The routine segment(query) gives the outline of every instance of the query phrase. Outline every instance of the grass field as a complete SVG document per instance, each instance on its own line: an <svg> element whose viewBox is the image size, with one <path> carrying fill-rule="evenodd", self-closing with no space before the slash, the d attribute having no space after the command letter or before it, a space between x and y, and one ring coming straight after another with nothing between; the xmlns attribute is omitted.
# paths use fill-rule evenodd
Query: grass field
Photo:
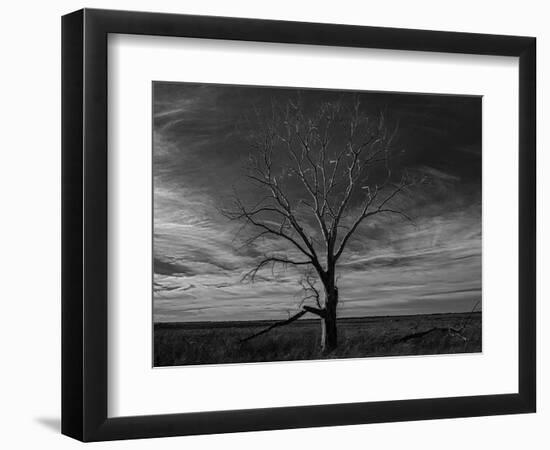
<svg viewBox="0 0 550 450"><path fill-rule="evenodd" d="M299 320L287 326L276 328L268 333L243 343L239 341L273 324L269 321L239 322L161 323L154 324L154 366L163 366L278 361L406 355L418 355L481 352L481 313L467 313L351 318L342 318L338 320L339 347L331 354L323 354L319 351L320 331L319 319ZM454 332L448 328L461 329L460 333Z"/></svg>

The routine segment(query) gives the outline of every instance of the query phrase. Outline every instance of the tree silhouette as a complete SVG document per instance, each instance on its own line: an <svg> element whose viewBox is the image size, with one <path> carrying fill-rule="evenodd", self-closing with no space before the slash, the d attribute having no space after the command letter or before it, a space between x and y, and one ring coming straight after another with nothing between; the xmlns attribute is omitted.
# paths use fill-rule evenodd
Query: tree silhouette
<svg viewBox="0 0 550 450"><path fill-rule="evenodd" d="M338 263L362 224L377 215L390 214L411 221L410 217L397 206L395 200L406 191L411 182L407 175L392 168L399 126L388 124L384 113L368 114L357 98L306 106L300 101L289 101L283 105L273 104L268 114L257 112L246 133L253 147L245 166L245 176L251 192L261 192L261 198L245 202L245 195L236 193L229 207L223 209L222 213L231 220L240 222L253 230L244 245L251 246L263 239L276 240L281 250L267 252L242 278L253 282L261 270L277 266L294 267L302 273L300 284L304 295L298 313L246 339L251 339L276 327L288 324L309 313L319 316L322 326L321 349L329 353L338 346L337 313L339 299L338 280Z"/></svg>

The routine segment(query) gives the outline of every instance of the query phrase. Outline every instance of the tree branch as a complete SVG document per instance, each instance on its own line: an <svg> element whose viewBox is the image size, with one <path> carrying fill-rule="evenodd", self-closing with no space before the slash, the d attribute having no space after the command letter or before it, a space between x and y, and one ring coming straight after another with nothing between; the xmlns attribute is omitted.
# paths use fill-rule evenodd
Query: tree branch
<svg viewBox="0 0 550 450"><path fill-rule="evenodd" d="M287 325L297 320L308 312L307 310L303 309L297 313L286 320L277 322L270 326L260 331L245 338L240 340L241 343L243 343L262 335L274 329L275 328Z"/></svg>
<svg viewBox="0 0 550 450"><path fill-rule="evenodd" d="M267 333L272 330L276 328L288 325L299 319L307 313L311 313L316 315L322 318L325 314L324 310L311 307L307 306L303 306L302 310L285 320L276 322L275 323L260 331L240 340L241 343L243 343Z"/></svg>
<svg viewBox="0 0 550 450"><path fill-rule="evenodd" d="M395 197L398 193L402 191L407 184L404 177L401 182L380 204L374 211L368 211L370 207L374 202L379 191L377 186L376 189L375 194L371 195L364 204L363 208L351 227L345 235L341 242L339 247L335 254L335 260L338 260L343 252L347 243L362 222L366 219L375 215L385 213L391 213L399 215L405 218L409 221L414 224L414 222L408 215L403 212L389 208L384 208L384 206Z"/></svg>
<svg viewBox="0 0 550 450"><path fill-rule="evenodd" d="M258 272L265 266L271 263L274 265L277 264L298 266L303 265L310 265L312 261L297 261L286 258L271 256L272 257L267 257L262 260L252 269L248 272L243 275L242 280L250 279L253 283Z"/></svg>
<svg viewBox="0 0 550 450"><path fill-rule="evenodd" d="M306 312L309 312L319 316L319 317L324 318L326 314L325 315L325 310L321 308L317 308L305 305L303 308Z"/></svg>

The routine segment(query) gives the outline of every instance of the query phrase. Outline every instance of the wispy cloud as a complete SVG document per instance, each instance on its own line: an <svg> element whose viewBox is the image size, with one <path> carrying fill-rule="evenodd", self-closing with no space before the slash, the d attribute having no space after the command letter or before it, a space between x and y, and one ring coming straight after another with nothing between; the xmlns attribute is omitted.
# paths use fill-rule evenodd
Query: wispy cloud
<svg viewBox="0 0 550 450"><path fill-rule="evenodd" d="M180 85L156 83L155 88L154 122L154 320L159 321L237 320L281 318L297 308L301 296L297 270L291 268L268 271L253 284L242 282L243 276L262 255L281 248L280 243L270 239L260 240L252 246L241 246L248 233L221 215L218 208L240 182L242 161L249 150L235 132L234 126L242 112L266 102L276 93L269 90L219 87L203 85ZM474 133L457 135L464 126L461 112L453 113L454 104L445 104L442 97L439 102L415 100L408 107L406 102L395 102L395 107L411 123L422 124L403 133L409 133L410 155L407 165L427 178L427 182L403 200L414 217L415 225L390 217L382 217L361 227L341 260L340 275L341 315L398 314L469 310L481 295L481 209L480 186L480 149ZM391 96L386 96L379 101L392 103ZM431 134L427 131L431 126L438 131ZM418 133L418 128L423 128L425 137Z"/></svg>

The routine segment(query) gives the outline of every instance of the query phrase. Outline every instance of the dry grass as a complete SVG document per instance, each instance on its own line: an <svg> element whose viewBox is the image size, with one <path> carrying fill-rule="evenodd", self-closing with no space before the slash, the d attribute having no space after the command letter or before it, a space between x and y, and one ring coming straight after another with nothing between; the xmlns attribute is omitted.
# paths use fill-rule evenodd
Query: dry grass
<svg viewBox="0 0 550 450"><path fill-rule="evenodd" d="M300 320L288 326L282 327L244 343L240 340L268 326L272 322L178 323L154 324L154 366L163 366L280 361L403 355L420 355L481 352L481 313L466 313L339 319L339 347L328 355L319 352L320 325L318 320ZM404 336L434 328L460 327L466 319L467 324L462 333L466 340L445 331L437 330L422 337L410 339L404 342L395 342Z"/></svg>

